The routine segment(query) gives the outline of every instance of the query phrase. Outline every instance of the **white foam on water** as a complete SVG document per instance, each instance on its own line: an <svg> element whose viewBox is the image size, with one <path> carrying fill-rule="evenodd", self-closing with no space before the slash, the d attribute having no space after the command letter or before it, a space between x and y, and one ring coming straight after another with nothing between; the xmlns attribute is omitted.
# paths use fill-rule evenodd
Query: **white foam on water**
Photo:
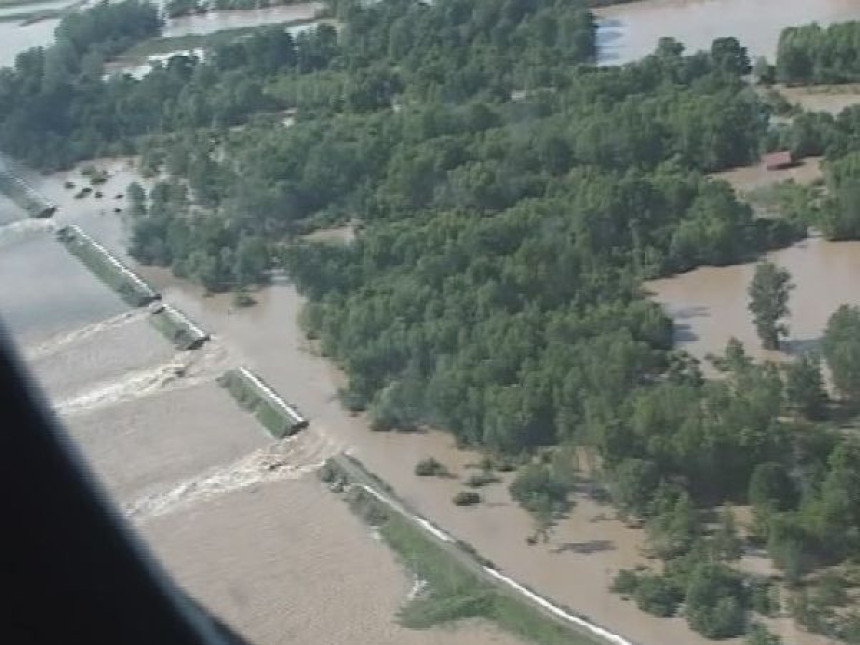
<svg viewBox="0 0 860 645"><path fill-rule="evenodd" d="M21 240L41 232L50 231L54 229L55 225L51 219L43 219L25 218L0 226L0 248L19 242Z"/></svg>
<svg viewBox="0 0 860 645"><path fill-rule="evenodd" d="M253 452L238 461L188 479L165 491L145 496L124 506L123 511L127 517L140 521L160 516L204 502L221 495L259 484L300 478L320 468L327 459L339 452L339 447L322 434L308 430Z"/></svg>
<svg viewBox="0 0 860 645"><path fill-rule="evenodd" d="M142 319L147 315L146 311L140 310L134 310L125 312L107 319L91 324L70 332L53 337L35 346L24 348L24 354L27 359L34 360L51 355L73 343L81 341L104 331L124 326Z"/></svg>
<svg viewBox="0 0 860 645"><path fill-rule="evenodd" d="M54 408L58 414L65 416L79 414L149 396L161 392L189 387L212 381L221 374L228 357L223 349L215 348L208 351L193 351L177 353L169 362L153 368L130 372L120 378L97 384L82 392L57 403Z"/></svg>

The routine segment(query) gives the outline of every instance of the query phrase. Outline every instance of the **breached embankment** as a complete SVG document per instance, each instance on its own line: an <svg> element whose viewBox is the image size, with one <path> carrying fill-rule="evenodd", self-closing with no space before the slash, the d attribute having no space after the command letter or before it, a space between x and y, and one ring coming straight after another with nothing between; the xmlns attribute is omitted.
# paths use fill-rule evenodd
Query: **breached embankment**
<svg viewBox="0 0 860 645"><path fill-rule="evenodd" d="M61 228L57 232L57 239L101 280L119 294L124 301L134 307L141 307L161 298L160 294L127 267L105 248L76 225L72 224Z"/></svg>
<svg viewBox="0 0 860 645"><path fill-rule="evenodd" d="M118 259L102 245L82 230L79 226L73 224L60 228L57 232L57 239L95 275L120 295L125 302L134 307L151 306L149 321L154 327L178 349L185 350L197 350L210 339L210 334L193 322L183 313L174 307L160 302L161 294L148 284Z"/></svg>
<svg viewBox="0 0 860 645"><path fill-rule="evenodd" d="M148 495L124 505L123 510L127 517L141 521L150 518L164 515L212 498L255 485L288 479L297 479L317 470L331 457L338 452L338 447L321 433L304 433L257 450L235 462L185 480L166 491Z"/></svg>
<svg viewBox="0 0 860 645"><path fill-rule="evenodd" d="M53 221L46 219L20 219L0 226L0 248L13 244L28 236L51 230L54 226Z"/></svg>
<svg viewBox="0 0 860 645"><path fill-rule="evenodd" d="M245 367L229 371L219 378L219 384L226 388L241 407L254 414L257 419L275 438L280 439L290 436L307 427L308 421L294 406L286 401L256 375Z"/></svg>
<svg viewBox="0 0 860 645"><path fill-rule="evenodd" d="M117 405L167 391L191 387L215 380L229 358L223 349L217 348L210 351L176 353L170 361L155 367L129 372L120 378L98 383L56 404L55 409L61 416L67 416L91 412L104 407Z"/></svg>

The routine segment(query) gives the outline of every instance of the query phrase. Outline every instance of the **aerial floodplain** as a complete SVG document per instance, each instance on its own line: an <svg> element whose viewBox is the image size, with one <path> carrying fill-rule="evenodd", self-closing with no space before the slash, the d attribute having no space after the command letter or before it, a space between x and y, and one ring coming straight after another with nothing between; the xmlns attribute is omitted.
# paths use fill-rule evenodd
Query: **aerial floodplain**
<svg viewBox="0 0 860 645"><path fill-rule="evenodd" d="M0 2L0 102L0 315L54 411L117 507L183 588L253 643L677 645L817 645L860 642L860 134L860 5L853 1L648 0L624 3L487 0L275 3L240 0L125 0L77 7L73 17L20 25L1 17L39 8Z"/></svg>

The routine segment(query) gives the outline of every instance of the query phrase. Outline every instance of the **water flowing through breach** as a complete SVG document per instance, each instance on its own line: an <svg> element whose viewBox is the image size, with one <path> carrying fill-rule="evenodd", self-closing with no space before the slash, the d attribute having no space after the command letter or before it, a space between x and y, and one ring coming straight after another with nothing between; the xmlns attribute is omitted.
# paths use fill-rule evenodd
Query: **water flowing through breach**
<svg viewBox="0 0 860 645"><path fill-rule="evenodd" d="M25 348L24 353L27 359L32 361L50 356L74 343L79 342L105 331L125 326L143 319L148 315L146 311L141 310L125 311L120 314L106 319L51 338L37 345Z"/></svg>
<svg viewBox="0 0 860 645"><path fill-rule="evenodd" d="M40 233L53 230L55 227L54 223L48 219L36 219L26 218L13 221L6 224L0 225L0 248L7 247L31 236Z"/></svg>
<svg viewBox="0 0 860 645"><path fill-rule="evenodd" d="M127 373L124 377L97 384L56 404L55 409L60 415L67 416L89 412L106 406L110 406L141 398L165 391L189 387L214 380L228 367L230 359L228 353L222 347L210 346L203 350L179 352L169 361L156 367Z"/></svg>
<svg viewBox="0 0 860 645"><path fill-rule="evenodd" d="M145 496L124 506L123 510L127 517L139 520L165 515L224 494L258 484L302 477L318 469L326 460L340 451L340 447L323 433L318 430L310 429L299 434L255 451L233 463L190 478L166 491Z"/></svg>

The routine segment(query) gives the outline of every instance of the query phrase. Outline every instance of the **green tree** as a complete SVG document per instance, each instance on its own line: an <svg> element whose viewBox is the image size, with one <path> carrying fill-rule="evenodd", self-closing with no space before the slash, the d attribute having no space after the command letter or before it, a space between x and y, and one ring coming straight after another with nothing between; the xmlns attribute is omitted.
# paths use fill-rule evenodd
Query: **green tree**
<svg viewBox="0 0 860 645"><path fill-rule="evenodd" d="M780 321L789 314L788 302L790 291L794 288L789 272L768 261L764 261L756 265L755 273L748 290L750 301L748 307L753 316L753 321L764 348L772 350L779 348L779 338L789 333L786 325Z"/></svg>
<svg viewBox="0 0 860 645"><path fill-rule="evenodd" d="M834 384L841 395L848 399L856 401L860 400L860 307L854 306L842 305L829 319L824 335L822 346L823 352L831 372Z"/></svg>
<svg viewBox="0 0 860 645"><path fill-rule="evenodd" d="M726 506L721 510L719 523L714 533L712 540L713 549L715 554L719 559L731 561L739 559L743 552L743 546L739 536L734 513L730 506Z"/></svg>
<svg viewBox="0 0 860 645"><path fill-rule="evenodd" d="M782 645L783 641L780 637L768 631L767 628L759 624L754 624L750 629L745 642L746 645Z"/></svg>
<svg viewBox="0 0 860 645"><path fill-rule="evenodd" d="M827 397L822 378L820 360L816 353L805 353L787 367L785 396L789 405L796 408L809 419L818 420L823 418L826 411Z"/></svg>
<svg viewBox="0 0 860 645"><path fill-rule="evenodd" d="M702 530L699 515L687 491L675 491L662 484L656 493L652 505L652 515L646 524L650 549L659 557L667 559L687 553Z"/></svg>
<svg viewBox="0 0 860 645"><path fill-rule="evenodd" d="M740 576L723 565L707 563L700 563L692 570L687 587L685 601L685 614L688 622L693 629L709 638L728 638L740 635L746 630L746 612L744 606L744 592Z"/></svg>
<svg viewBox="0 0 860 645"><path fill-rule="evenodd" d="M792 509L797 502L796 487L788 472L782 464L774 462L766 462L757 465L752 472L749 483L748 499L755 509L767 509L779 512Z"/></svg>
<svg viewBox="0 0 860 645"><path fill-rule="evenodd" d="M754 77L759 85L771 86L776 80L776 71L774 67L770 65L765 57L761 56L756 58L752 71Z"/></svg>
<svg viewBox="0 0 860 645"><path fill-rule="evenodd" d="M684 596L666 578L657 575L646 574L639 577L633 595L637 605L641 610L661 617L668 617L673 615Z"/></svg>
<svg viewBox="0 0 860 645"><path fill-rule="evenodd" d="M512 497L525 508L538 516L551 515L566 509L568 504L569 485L559 479L548 465L537 463L532 463L523 467L518 473L509 487Z"/></svg>
<svg viewBox="0 0 860 645"><path fill-rule="evenodd" d="M660 480L660 473L657 465L653 461L631 458L622 461L614 470L612 477L613 482L611 487L613 499L623 512L639 516L645 515L649 509L652 499Z"/></svg>
<svg viewBox="0 0 860 645"><path fill-rule="evenodd" d="M746 47L741 46L738 40L733 37L722 37L714 40L711 49L711 56L715 64L720 68L733 74L740 75L744 75L749 74L752 69Z"/></svg>

